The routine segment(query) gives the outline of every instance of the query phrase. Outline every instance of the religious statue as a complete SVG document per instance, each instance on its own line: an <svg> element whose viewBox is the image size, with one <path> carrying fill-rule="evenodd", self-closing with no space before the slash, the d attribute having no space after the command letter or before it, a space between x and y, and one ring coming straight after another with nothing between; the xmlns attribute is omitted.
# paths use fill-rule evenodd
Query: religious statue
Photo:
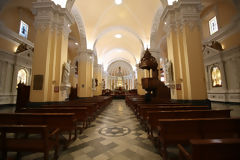
<svg viewBox="0 0 240 160"><path fill-rule="evenodd" d="M69 59L68 61L64 63L63 67L63 71L62 82L66 84L70 83L69 82L70 70L71 69L70 65L71 61Z"/></svg>
<svg viewBox="0 0 240 160"><path fill-rule="evenodd" d="M173 81L173 76L172 65L171 61L170 61L167 59L165 59L165 68L166 82L169 83Z"/></svg>

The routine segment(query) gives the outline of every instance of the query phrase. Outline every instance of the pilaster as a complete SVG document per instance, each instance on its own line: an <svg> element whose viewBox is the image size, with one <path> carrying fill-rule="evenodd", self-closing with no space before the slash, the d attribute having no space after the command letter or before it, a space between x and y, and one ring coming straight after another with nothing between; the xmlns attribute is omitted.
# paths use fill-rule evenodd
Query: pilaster
<svg viewBox="0 0 240 160"><path fill-rule="evenodd" d="M165 24L165 30L167 34L168 59L172 64L173 73L171 73L173 78L173 82L171 88L171 98L179 100L203 100L207 99L203 60L203 57L201 41L200 18L201 2L200 0L181 0L174 4L166 7L161 18Z"/></svg>
<svg viewBox="0 0 240 160"><path fill-rule="evenodd" d="M78 75L78 97L92 97L93 95L93 90L92 92L93 84L93 51L91 50L84 50L79 52L79 57Z"/></svg>
<svg viewBox="0 0 240 160"><path fill-rule="evenodd" d="M61 7L56 5L51 1L38 1L33 3L33 12L35 16L35 22L36 33L35 44L32 69L32 76L33 74L30 96L30 101L32 102L63 101L67 98L66 91L67 84L63 84L63 71L64 63L67 63L68 36L71 31L69 27L73 22L73 18L67 9Z"/></svg>

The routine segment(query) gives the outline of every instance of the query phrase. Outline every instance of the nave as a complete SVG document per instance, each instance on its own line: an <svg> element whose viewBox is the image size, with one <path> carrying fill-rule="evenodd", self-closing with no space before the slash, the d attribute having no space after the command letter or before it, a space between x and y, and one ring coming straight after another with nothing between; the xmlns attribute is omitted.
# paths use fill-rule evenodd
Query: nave
<svg viewBox="0 0 240 160"><path fill-rule="evenodd" d="M161 160L161 157L158 152L157 149L147 137L147 133L143 130L135 116L133 112L126 105L124 100L113 100L111 104L93 121L88 129L84 130L82 134L78 134L78 138L66 149L59 152L59 160L151 160ZM34 153L22 157L22 160L42 160L43 153Z"/></svg>

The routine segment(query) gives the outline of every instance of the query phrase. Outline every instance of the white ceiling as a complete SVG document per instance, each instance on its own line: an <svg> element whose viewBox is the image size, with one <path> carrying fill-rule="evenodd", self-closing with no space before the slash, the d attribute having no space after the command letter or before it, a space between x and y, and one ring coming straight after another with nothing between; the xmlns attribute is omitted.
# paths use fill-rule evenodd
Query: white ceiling
<svg viewBox="0 0 240 160"><path fill-rule="evenodd" d="M76 7L78 11L84 25L87 43L87 48L92 49L97 53L98 59L98 64L103 64L106 70L109 65L114 62L119 60L124 61L130 64L130 66L135 67L140 60L144 47L150 47L150 38L153 21L158 9L161 7L161 0L123 0L121 5L116 5L114 0L75 0L74 7ZM123 37L119 38L114 37L119 34Z"/></svg>

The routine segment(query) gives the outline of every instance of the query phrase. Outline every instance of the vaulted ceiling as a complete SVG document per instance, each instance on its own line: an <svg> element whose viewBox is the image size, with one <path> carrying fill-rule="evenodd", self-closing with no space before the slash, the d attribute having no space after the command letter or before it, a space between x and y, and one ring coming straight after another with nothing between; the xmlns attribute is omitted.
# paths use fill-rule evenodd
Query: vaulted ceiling
<svg viewBox="0 0 240 160"><path fill-rule="evenodd" d="M85 1L81 0L76 0L73 7L76 7L80 14L84 25L86 37L87 45L87 49L93 49L96 53L98 57L98 63L103 64L105 69L112 63L119 60L124 61L128 63L134 68L136 64L140 61L141 55L145 47L150 47L150 37L154 18L157 12L161 5L161 0L122 0L122 4L116 4L114 0L89 0Z"/></svg>

